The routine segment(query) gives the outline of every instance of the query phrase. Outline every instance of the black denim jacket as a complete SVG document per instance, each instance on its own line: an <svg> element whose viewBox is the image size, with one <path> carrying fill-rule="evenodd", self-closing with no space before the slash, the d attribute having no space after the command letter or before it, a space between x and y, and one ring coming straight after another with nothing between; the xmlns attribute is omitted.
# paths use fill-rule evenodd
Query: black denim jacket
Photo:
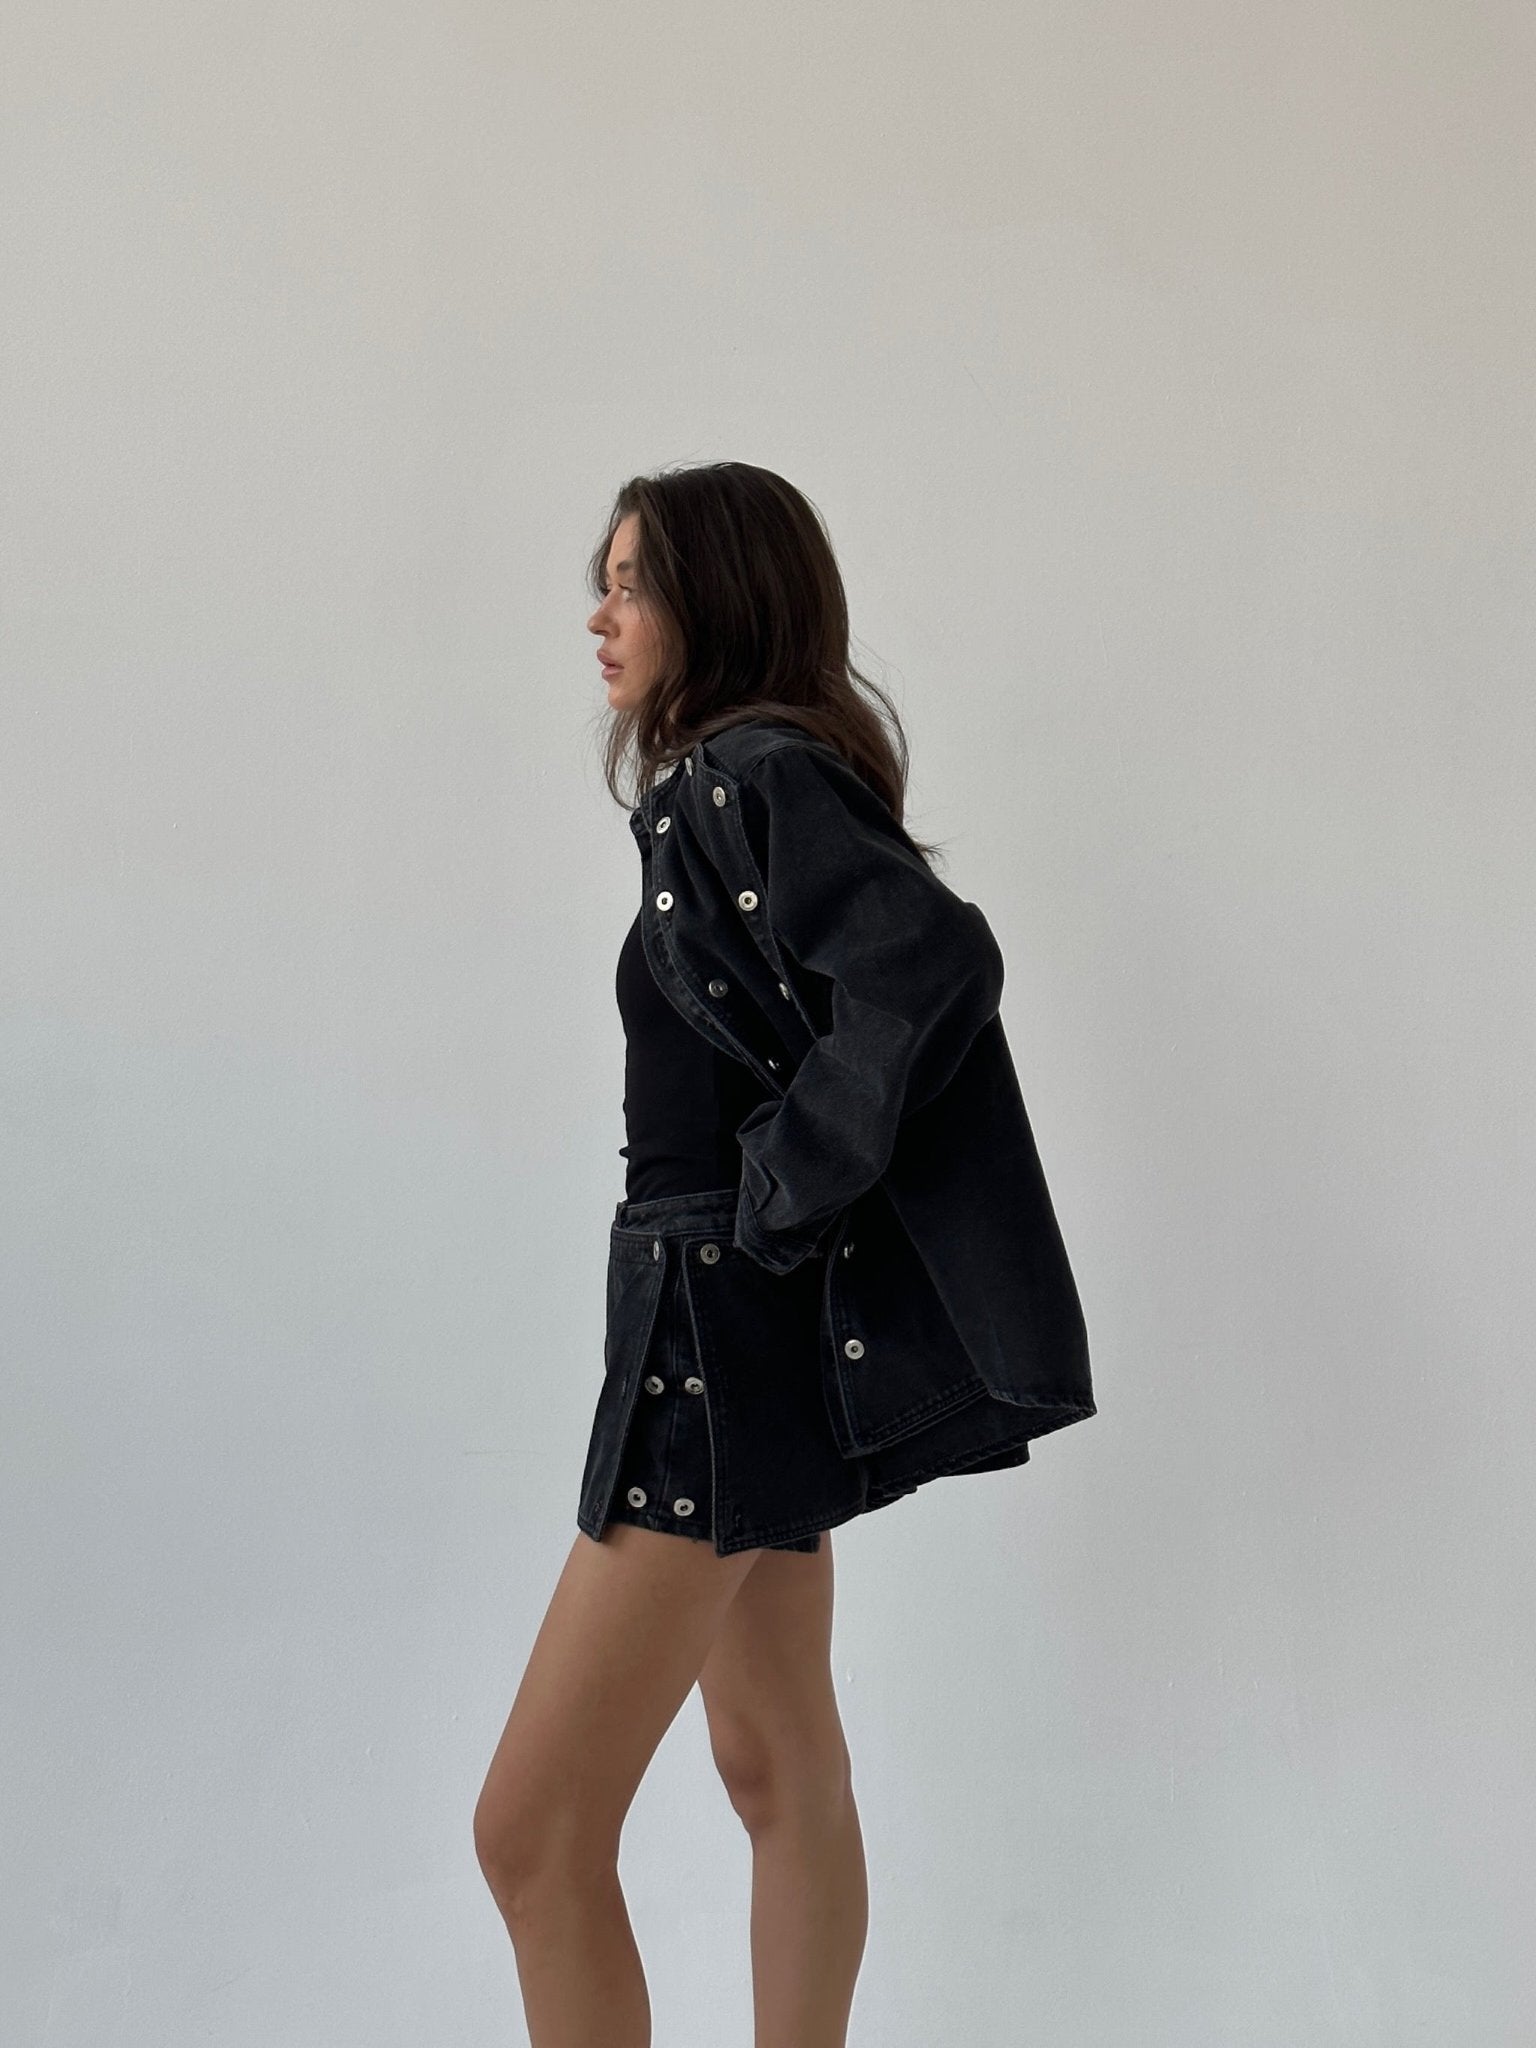
<svg viewBox="0 0 1536 2048"><path fill-rule="evenodd" d="M701 743L629 814L644 870L640 929L656 982L704 1037L748 1064L772 1092L739 1126L742 1167L733 1243L765 1269L783 1274L811 1255L829 1255L823 1324L825 1393L839 1449L848 1457L891 1443L986 1393L1026 1411L1037 1436L1094 1414L1084 1319L1001 1021L1002 954L982 912L936 877L888 809L836 750L790 725L765 719L737 725Z"/></svg>

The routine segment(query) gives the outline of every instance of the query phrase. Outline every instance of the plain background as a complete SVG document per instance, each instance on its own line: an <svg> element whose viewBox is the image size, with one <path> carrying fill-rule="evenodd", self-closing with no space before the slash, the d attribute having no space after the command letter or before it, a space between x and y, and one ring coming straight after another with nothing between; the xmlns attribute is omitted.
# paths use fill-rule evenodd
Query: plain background
<svg viewBox="0 0 1536 2048"><path fill-rule="evenodd" d="M604 717L582 574L619 481L645 467L734 456L780 470L822 508L844 567L861 661L895 693L913 744L913 829L949 842L948 881L987 910L1009 961L1003 1013L1088 1311L1100 1415L1041 1443L1023 1471L945 1482L837 1534L837 1665L871 1865L872 1925L850 2039L869 2048L1525 2048L1532 1983L1532 1065L1533 17L1528 6L1402 0L849 6L51 3L9 9L3 107L3 1432L3 2036L21 2048L404 2048L523 2040L511 1951L472 1855L471 1806L574 1525L599 1353L606 1234L624 1163L614 961L639 888L636 847L597 770ZM622 1864L662 2048L747 2048L747 1849L711 1766L696 1693L665 1740L628 1821Z"/></svg>

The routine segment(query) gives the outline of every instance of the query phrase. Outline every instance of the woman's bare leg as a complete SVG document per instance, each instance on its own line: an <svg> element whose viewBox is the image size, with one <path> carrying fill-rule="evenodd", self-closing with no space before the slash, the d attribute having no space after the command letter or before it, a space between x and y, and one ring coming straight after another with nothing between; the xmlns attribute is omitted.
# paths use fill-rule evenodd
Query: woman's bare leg
<svg viewBox="0 0 1536 2048"><path fill-rule="evenodd" d="M699 1676L713 1753L730 1800L750 1835L753 1860L751 1929L756 2048L843 2048L868 1922L867 1877L848 1752L837 1706L831 1666L833 1563L830 1531L816 1553L765 1550L725 1612Z"/></svg>
<svg viewBox="0 0 1536 2048"><path fill-rule="evenodd" d="M544 1616L474 1812L477 1857L512 1938L531 2048L651 2048L649 1995L616 1871L621 1827L644 1770L693 1685L730 1602L763 1552L755 1549L719 1558L710 1543L618 1523L609 1525L600 1543L578 1532Z"/></svg>

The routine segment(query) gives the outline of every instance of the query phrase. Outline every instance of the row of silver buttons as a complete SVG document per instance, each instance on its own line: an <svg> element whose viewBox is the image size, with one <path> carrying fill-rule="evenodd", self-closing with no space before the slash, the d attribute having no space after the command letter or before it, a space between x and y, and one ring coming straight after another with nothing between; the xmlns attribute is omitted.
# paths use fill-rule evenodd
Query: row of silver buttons
<svg viewBox="0 0 1536 2048"><path fill-rule="evenodd" d="M713 1243L705 1243L698 1248L700 1259L706 1263L715 1263L720 1257L720 1247ZM659 1261L663 1255L663 1247L660 1239L653 1239L653 1260Z"/></svg>
<svg viewBox="0 0 1536 2048"><path fill-rule="evenodd" d="M755 892L749 889L739 893L737 897L738 906L745 912L749 912L757 907L758 898ZM664 912L669 911L673 906L674 898L670 891L662 890L655 899L657 910Z"/></svg>
<svg viewBox="0 0 1536 2048"><path fill-rule="evenodd" d="M672 1512L680 1517L686 1517L694 1512L695 1504L693 1500L685 1496L679 1496L672 1504ZM626 1498L631 1506L639 1508L646 1506L648 1497L643 1489L636 1484L627 1490Z"/></svg>
<svg viewBox="0 0 1536 2048"><path fill-rule="evenodd" d="M672 1513L684 1519L694 1512L696 1503L688 1496L679 1496L672 1502ZM626 1498L631 1506L639 1508L647 1504L648 1496L643 1488L635 1484L627 1490ZM666 1383L660 1376L653 1373L646 1376L643 1382L645 1390L654 1395L663 1393ZM705 1384L700 1376L690 1374L682 1382L684 1390L691 1395L702 1394ZM719 1247L708 1242L699 1248L700 1257L708 1264L719 1259ZM660 1260L663 1255L663 1248L660 1240L653 1241L653 1259Z"/></svg>
<svg viewBox="0 0 1536 2048"><path fill-rule="evenodd" d="M757 907L759 899L754 891L748 889L739 893L737 899L738 907L744 912L749 912ZM656 897L656 908L662 912L670 911L675 901L672 892L663 890ZM718 998L729 994L729 986L723 979L715 978L708 983L709 992ZM717 806L722 806L729 800L724 786L716 784L713 790L713 799ZM658 836L670 829L671 817L668 813L656 819L656 829ZM791 1000L790 989L781 981L777 983L782 999ZM771 1056L767 1058L767 1065L774 1071L779 1071L779 1061ZM692 760L690 756L685 764L692 773Z"/></svg>
<svg viewBox="0 0 1536 2048"><path fill-rule="evenodd" d="M751 889L738 893L738 905L745 913L757 908L758 897ZM865 1353L862 1341L855 1337L844 1341L844 1352L850 1359L858 1359ZM665 913L673 908L673 893L663 890L656 896L656 908ZM710 994L720 998L729 992L728 984L716 977L708 983ZM728 793L722 785L715 784L711 793L716 806L723 806L728 800ZM718 1247L707 1245L701 1248L701 1256L710 1262L719 1256ZM657 820L656 830L659 836L670 828L671 818L668 813ZM778 987L782 998L790 1000L790 989L780 980ZM693 757L685 757L684 767L690 775L694 772ZM842 1248L842 1255L848 1258L853 1248L851 1241ZM631 1504L642 1505L643 1501L635 1501L633 1497L641 1489L631 1489ZM770 1068L777 1070L779 1063L771 1057L767 1060ZM661 1257L659 1241L654 1245L654 1256ZM694 1505L690 1502L683 1512L691 1512ZM690 1392L695 1389L689 1381Z"/></svg>
<svg viewBox="0 0 1536 2048"><path fill-rule="evenodd" d="M651 1374L646 1376L643 1383L647 1391L653 1394L664 1392L665 1382L659 1375ZM696 1375L689 1375L682 1383L685 1391L695 1395L702 1393L704 1384L703 1379Z"/></svg>

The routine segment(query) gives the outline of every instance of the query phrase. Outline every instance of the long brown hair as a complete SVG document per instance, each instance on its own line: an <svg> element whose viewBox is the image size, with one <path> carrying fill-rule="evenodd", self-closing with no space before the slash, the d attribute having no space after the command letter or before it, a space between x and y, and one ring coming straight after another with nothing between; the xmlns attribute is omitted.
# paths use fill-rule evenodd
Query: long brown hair
<svg viewBox="0 0 1536 2048"><path fill-rule="evenodd" d="M603 774L614 800L629 808L698 741L746 719L770 717L798 725L839 751L903 826L909 757L905 736L890 694L856 668L850 658L848 606L842 579L821 513L801 492L771 470L738 461L668 468L623 483L588 571L589 588L600 603L613 534L626 515L636 515L635 586L654 615L664 652L655 682L637 706L614 709L604 745ZM942 843L923 843L907 834L912 846L932 865Z"/></svg>

